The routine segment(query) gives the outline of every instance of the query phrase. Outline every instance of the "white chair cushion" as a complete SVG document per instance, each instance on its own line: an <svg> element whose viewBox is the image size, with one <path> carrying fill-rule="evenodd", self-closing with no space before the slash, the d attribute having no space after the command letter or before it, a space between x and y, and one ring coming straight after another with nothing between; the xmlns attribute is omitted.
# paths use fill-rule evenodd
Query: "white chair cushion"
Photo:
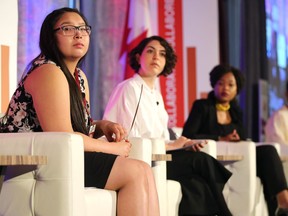
<svg viewBox="0 0 288 216"><path fill-rule="evenodd" d="M116 215L116 210L117 194L115 191L105 190L94 188L85 188L85 196L86 216L95 216L96 214L95 209L97 209L97 215L114 216ZM102 207L107 206L107 209Z"/></svg>

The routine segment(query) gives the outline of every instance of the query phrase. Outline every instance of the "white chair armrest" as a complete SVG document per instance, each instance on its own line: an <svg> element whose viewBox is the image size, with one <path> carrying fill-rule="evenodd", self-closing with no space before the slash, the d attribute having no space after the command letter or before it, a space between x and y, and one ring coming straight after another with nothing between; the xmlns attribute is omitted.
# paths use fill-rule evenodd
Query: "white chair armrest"
<svg viewBox="0 0 288 216"><path fill-rule="evenodd" d="M226 201L233 215L253 215L255 203L256 195L256 147L254 142L247 141L235 142L229 142L217 141L217 155L243 155L243 160L232 163L226 164L224 163L225 167L233 173L231 177L225 187L225 193L224 191Z"/></svg>
<svg viewBox="0 0 288 216"><path fill-rule="evenodd" d="M179 207L182 197L182 195L181 186L179 182L172 180L167 180L167 216L177 216L179 215L178 210L179 212Z"/></svg>
<svg viewBox="0 0 288 216"><path fill-rule="evenodd" d="M34 171L14 178L4 182L0 197L0 215L41 215L46 216L51 215L60 216L64 215L75 216L85 215L84 184L84 154L83 141L80 135L66 133L52 132L43 132L39 133L14 133L0 134L0 152L4 155L43 155L47 156L48 161L47 165L40 166ZM13 169L12 166L7 169Z"/></svg>
<svg viewBox="0 0 288 216"><path fill-rule="evenodd" d="M288 145L286 144L280 144L281 154L281 155L286 156L288 156Z"/></svg>
<svg viewBox="0 0 288 216"><path fill-rule="evenodd" d="M207 140L207 143L202 150L204 152L215 158L217 157L217 148L216 141L212 140Z"/></svg>
<svg viewBox="0 0 288 216"><path fill-rule="evenodd" d="M128 140L130 141L132 145L131 150L129 156L129 158L137 159L143 161L147 163L151 166L152 156L152 144L150 139L141 138L137 137L133 137Z"/></svg>

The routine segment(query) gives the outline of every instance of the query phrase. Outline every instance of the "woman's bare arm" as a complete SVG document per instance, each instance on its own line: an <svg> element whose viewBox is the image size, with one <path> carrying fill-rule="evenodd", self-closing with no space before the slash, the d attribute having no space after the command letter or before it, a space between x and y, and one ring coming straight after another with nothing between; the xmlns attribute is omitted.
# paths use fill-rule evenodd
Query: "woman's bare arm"
<svg viewBox="0 0 288 216"><path fill-rule="evenodd" d="M45 64L36 69L26 78L24 86L27 92L31 94L38 118L43 131L67 132L74 133L71 122L70 111L70 100L68 83L64 74L57 66L50 64ZM77 133L83 137L85 151L90 151L110 153L118 155L127 156L129 153L131 144L124 141L110 143L106 141L92 138L82 133Z"/></svg>

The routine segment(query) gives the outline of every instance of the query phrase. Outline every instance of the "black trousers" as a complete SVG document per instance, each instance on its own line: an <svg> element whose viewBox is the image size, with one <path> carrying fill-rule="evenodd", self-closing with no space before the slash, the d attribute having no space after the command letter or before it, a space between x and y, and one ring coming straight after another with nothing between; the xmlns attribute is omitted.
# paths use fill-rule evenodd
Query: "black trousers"
<svg viewBox="0 0 288 216"><path fill-rule="evenodd" d="M168 179L176 180L181 184L182 192L182 199L179 208L179 215L213 215L230 216L232 215L227 206L222 193L224 186L232 174L220 163L215 159L206 153L181 150L176 151L169 151L172 155L172 161L167 162L167 175Z"/></svg>
<svg viewBox="0 0 288 216"><path fill-rule="evenodd" d="M256 149L257 174L257 176L260 178L263 185L265 198L268 206L269 215L274 216L278 204L277 203L276 195L283 190L287 189L287 184L281 160L274 146L267 145L259 146Z"/></svg>

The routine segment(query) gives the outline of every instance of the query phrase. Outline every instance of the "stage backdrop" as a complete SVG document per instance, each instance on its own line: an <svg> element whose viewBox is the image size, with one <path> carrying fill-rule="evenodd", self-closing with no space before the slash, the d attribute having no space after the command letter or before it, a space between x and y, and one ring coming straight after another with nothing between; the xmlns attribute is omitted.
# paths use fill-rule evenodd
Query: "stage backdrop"
<svg viewBox="0 0 288 216"><path fill-rule="evenodd" d="M0 12L2 19L0 20L0 24L1 28L0 32L0 93L1 97L0 104L1 109L0 113L4 113L6 111L10 98L14 91L16 86L17 76L17 37L18 17L18 13L17 0L10 0L8 1L0 1Z"/></svg>
<svg viewBox="0 0 288 216"><path fill-rule="evenodd" d="M40 27L44 17L49 12L58 7L69 6L73 7L74 5L67 0L45 0L41 1L41 4L46 6L39 9L39 1L35 0L24 1L10 0L8 1L0 1L0 13L2 18L0 22L2 27L0 31L0 70L1 74L0 79L0 92L1 98L0 105L1 109L0 114L6 111L8 103L17 86L18 81L21 77L24 70L27 65L35 56L39 54L39 50L38 46Z"/></svg>
<svg viewBox="0 0 288 216"><path fill-rule="evenodd" d="M209 76L209 72L215 65L219 63L218 9L217 0L178 0L171 1L159 0L158 11L159 34L167 39L174 47L178 56L178 62L174 73L166 78L161 79L161 89L169 116L169 127L175 126L182 127L188 115L193 102L196 99L206 97L208 91L210 91Z"/></svg>
<svg viewBox="0 0 288 216"><path fill-rule="evenodd" d="M39 2L35 0L31 1L19 1L19 34L18 44L20 44L18 52L18 79L19 79L27 63L39 53L38 44L39 29L44 17L53 9L63 6L77 6L85 15L92 26L91 45L83 68L90 83L91 114L96 120L101 118L109 97L114 87L125 78L125 72L120 69L124 67L122 59L125 54L141 37L159 34L171 42L177 53L179 60L175 72L166 79L161 79L161 88L170 118L170 126L182 126L188 115L193 101L198 98L204 97L210 89L209 78L209 72L213 66L219 63L218 8L218 0L108 0L97 0L92 1L80 0L44 0L46 7L39 11ZM10 20L17 20L17 13L13 15L12 11L17 10L13 5L13 10L1 8L5 13L9 11L9 15L14 16ZM5 27L5 34L0 34L0 38L6 35L7 31ZM8 3L0 3L10 5L12 1ZM12 34L12 39L17 34ZM8 26L5 22L2 26Z"/></svg>
<svg viewBox="0 0 288 216"><path fill-rule="evenodd" d="M178 57L178 61L174 72L166 78L160 77L160 85L166 108L169 115L169 127L177 126L182 127L188 115L193 102L196 99L206 97L207 93L211 90L209 82L209 72L215 65L219 63L219 44L218 21L218 7L217 0L169 0L171 1L161 0L156 1L152 0L128 0L127 14L122 41L121 52L121 61L123 64L124 78L132 77L133 73L125 63L125 58L128 52L145 37L157 34L167 39L174 48Z"/></svg>

